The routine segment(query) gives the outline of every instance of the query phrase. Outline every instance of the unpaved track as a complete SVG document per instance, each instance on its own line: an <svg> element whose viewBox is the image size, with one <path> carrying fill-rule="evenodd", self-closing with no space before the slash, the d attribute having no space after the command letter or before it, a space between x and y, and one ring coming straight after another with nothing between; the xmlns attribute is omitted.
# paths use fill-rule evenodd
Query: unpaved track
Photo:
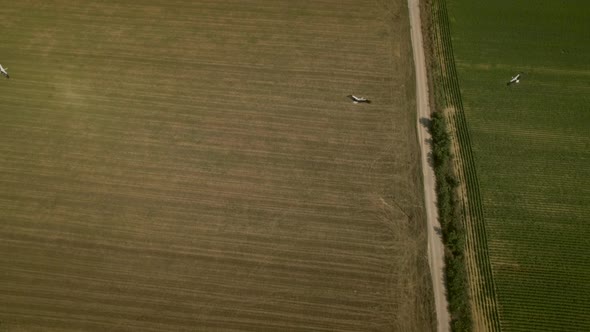
<svg viewBox="0 0 590 332"><path fill-rule="evenodd" d="M428 156L431 152L430 134L421 119L430 119L430 110L428 102L429 98L427 84L426 68L419 7L419 0L408 0L411 29L411 35L416 74L416 92L418 116L418 132L421 148L422 166L424 182L425 199L428 227L428 254L431 273L433 281L433 286L437 316L437 328L439 332L450 330L450 321L444 281L444 248L440 234L440 226L436 204L434 171L428 161Z"/></svg>

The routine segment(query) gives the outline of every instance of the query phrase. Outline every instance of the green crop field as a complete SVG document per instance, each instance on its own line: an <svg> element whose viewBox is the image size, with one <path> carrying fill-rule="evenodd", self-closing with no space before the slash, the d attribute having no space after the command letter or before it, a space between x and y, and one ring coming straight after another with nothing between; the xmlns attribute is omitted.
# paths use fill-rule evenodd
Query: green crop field
<svg viewBox="0 0 590 332"><path fill-rule="evenodd" d="M425 225L416 126L414 80L406 0L379 1L175 0L118 1L0 1L0 63L8 69L11 78L0 81L0 331L211 331L216 330L287 331L424 331L434 329L433 305L426 253ZM352 92L372 98L371 105L354 105L346 96Z"/></svg>
<svg viewBox="0 0 590 332"><path fill-rule="evenodd" d="M590 32L590 1L483 1L447 0L454 57L476 171L486 236L479 239L487 242L487 254L491 267L501 330L508 331L586 331L590 330L590 224ZM511 76L523 71L521 82L510 86L505 85Z"/></svg>

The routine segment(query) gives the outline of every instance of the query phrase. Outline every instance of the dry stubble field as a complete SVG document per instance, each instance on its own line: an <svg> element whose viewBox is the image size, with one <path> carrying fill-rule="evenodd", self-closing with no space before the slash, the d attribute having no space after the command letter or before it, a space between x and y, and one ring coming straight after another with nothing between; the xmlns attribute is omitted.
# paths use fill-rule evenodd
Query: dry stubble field
<svg viewBox="0 0 590 332"><path fill-rule="evenodd" d="M406 3L401 0L365 2L361 1L145 1L140 5L115 1L28 1L1 1L0 25L3 31L0 62L10 70L11 80L1 80L0 164L0 330L285 330L382 330L425 331L433 328L434 320L427 264L418 149L415 128L415 100ZM344 97L350 93L366 95L375 101L370 105L354 105Z"/></svg>

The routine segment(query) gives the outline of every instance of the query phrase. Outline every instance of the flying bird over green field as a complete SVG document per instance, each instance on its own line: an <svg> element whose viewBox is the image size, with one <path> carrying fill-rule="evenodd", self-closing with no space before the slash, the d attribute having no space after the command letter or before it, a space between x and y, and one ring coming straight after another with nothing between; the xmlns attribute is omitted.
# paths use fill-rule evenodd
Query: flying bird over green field
<svg viewBox="0 0 590 332"><path fill-rule="evenodd" d="M508 86L514 83L518 83L520 82L520 78L522 73L520 73L510 79L509 83L508 81L507 84Z"/></svg>

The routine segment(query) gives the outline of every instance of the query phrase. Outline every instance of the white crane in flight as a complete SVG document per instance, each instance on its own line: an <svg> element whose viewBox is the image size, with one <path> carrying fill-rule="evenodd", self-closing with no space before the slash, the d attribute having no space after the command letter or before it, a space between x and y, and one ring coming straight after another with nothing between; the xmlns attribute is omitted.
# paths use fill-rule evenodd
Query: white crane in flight
<svg viewBox="0 0 590 332"><path fill-rule="evenodd" d="M509 82L507 82L507 84L508 86L514 83L518 83L520 82L520 78L522 73L520 73L511 78Z"/></svg>
<svg viewBox="0 0 590 332"><path fill-rule="evenodd" d="M371 101L363 97L358 97L354 95L348 95L348 97L352 99L354 104L361 103L371 103Z"/></svg>
<svg viewBox="0 0 590 332"><path fill-rule="evenodd" d="M8 73L7 70L9 68L4 68L0 63L0 73L8 79L10 78Z"/></svg>

